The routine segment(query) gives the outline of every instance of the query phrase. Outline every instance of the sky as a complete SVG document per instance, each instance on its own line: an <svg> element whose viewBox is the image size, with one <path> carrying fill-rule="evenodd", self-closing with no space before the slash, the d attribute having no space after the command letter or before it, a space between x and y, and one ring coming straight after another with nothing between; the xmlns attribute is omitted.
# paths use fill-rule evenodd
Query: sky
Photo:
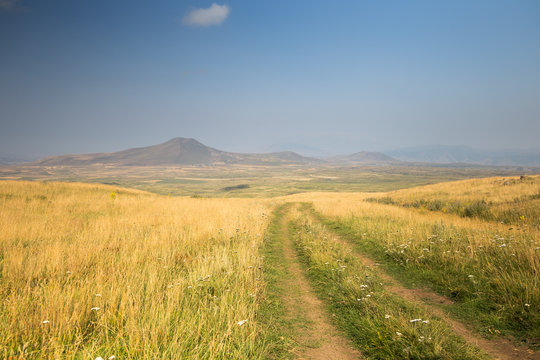
<svg viewBox="0 0 540 360"><path fill-rule="evenodd" d="M493 149L540 147L540 6L539 0L413 1L313 0L309 1L251 0L208 1L204 0L0 0L0 157L34 158L67 153L107 152L160 143L174 137L192 137L212 147L227 151L258 152L293 149L308 155L327 155L437 144Z"/></svg>

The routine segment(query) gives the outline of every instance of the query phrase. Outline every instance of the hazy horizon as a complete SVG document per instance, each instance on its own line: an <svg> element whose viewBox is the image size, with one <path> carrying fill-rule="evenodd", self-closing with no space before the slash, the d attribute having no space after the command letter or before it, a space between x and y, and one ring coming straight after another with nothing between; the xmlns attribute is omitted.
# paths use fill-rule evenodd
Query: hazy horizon
<svg viewBox="0 0 540 360"><path fill-rule="evenodd" d="M540 3L533 1L378 2L350 1L278 2L258 3L245 0L219 1L148 2L117 0L113 3L100 0L86 3L69 1L1 0L0 9L0 157L38 158L69 153L111 152L161 143L175 137L191 137L211 147L232 152L262 152L286 150L317 156L354 153L360 151L381 151L427 145L467 146L478 149L538 149L540 125Z"/></svg>

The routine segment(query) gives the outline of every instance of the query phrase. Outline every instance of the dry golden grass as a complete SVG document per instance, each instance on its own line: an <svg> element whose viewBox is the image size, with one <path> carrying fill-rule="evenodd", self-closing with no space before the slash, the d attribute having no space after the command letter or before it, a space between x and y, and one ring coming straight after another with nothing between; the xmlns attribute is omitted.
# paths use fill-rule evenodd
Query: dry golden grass
<svg viewBox="0 0 540 360"><path fill-rule="evenodd" d="M104 185L0 181L0 357L47 358L124 358L129 359L212 358L267 358L269 346L265 341L269 332L256 320L261 314L260 299L265 290L260 250L273 204L291 201L310 201L320 214L344 226L357 239L413 275L420 273L445 294L456 294L456 299L471 299L490 310L483 313L472 306L474 313L489 318L491 330L510 328L512 321L525 329L520 334L529 339L538 335L540 292L540 229L523 220L512 226L479 218L466 218L453 214L365 201L370 198L421 196L427 199L454 201L487 198L493 209L506 207L521 214L526 202L532 218L539 213L536 206L539 177L534 177L531 184L521 182L507 183L508 179L488 179L442 184L390 193L308 193L273 199L212 199L174 198Z"/></svg>
<svg viewBox="0 0 540 360"><path fill-rule="evenodd" d="M521 201L508 200L535 195L540 177L536 177L524 184L518 180L508 185L509 179L485 179L435 185L389 193L374 194L304 194L294 196L295 201L313 202L315 210L337 227L354 238L364 250L403 269L402 273L420 282L424 281L443 293L465 303L463 312L469 312L468 316L482 318L486 333L499 329L505 329L531 341L531 346L538 346L540 323L540 232L539 227L520 220L512 224L475 217L470 218L453 214L419 208L390 205L365 200L370 198L421 197L427 199L440 199L445 193L448 201L471 199L490 196L490 200L522 214ZM531 218L537 218L540 210L532 205Z"/></svg>
<svg viewBox="0 0 540 360"><path fill-rule="evenodd" d="M487 178L444 183L421 187L390 192L373 196L373 201L388 203L409 207L423 208L446 213L454 213L466 217L473 217L511 224L524 224L540 228L540 176L526 176L522 177Z"/></svg>
<svg viewBox="0 0 540 360"><path fill-rule="evenodd" d="M532 176L526 176L521 180L519 176L509 177L498 177L475 179L441 183L419 187L389 192L384 195L397 200L423 199L430 200L453 201L471 202L480 199L484 199L488 202L498 203L509 202L521 197L540 194L540 175Z"/></svg>
<svg viewBox="0 0 540 360"><path fill-rule="evenodd" d="M2 181L0 185L0 258L1 269L0 288L0 357L16 356L34 358L82 358L109 357L138 359L201 358L263 358L266 345L259 337L262 330L254 319L258 306L258 296L263 290L258 252L268 220L270 202L250 200L172 198L100 185ZM236 324L242 320L248 320L243 326Z"/></svg>

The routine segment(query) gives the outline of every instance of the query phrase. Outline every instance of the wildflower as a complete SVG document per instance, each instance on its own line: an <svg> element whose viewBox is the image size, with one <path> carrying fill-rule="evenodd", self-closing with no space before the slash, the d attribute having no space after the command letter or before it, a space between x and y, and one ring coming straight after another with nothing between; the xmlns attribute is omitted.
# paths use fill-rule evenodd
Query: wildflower
<svg viewBox="0 0 540 360"><path fill-rule="evenodd" d="M108 360L112 360L115 359L115 355L113 355L109 357Z"/></svg>
<svg viewBox="0 0 540 360"><path fill-rule="evenodd" d="M240 320L242 321L238 321L237 324L239 326L245 325L244 324L248 321L246 320Z"/></svg>
<svg viewBox="0 0 540 360"><path fill-rule="evenodd" d="M42 324L48 324L51 322L49 320L46 320L42 321Z"/></svg>
<svg viewBox="0 0 540 360"><path fill-rule="evenodd" d="M409 321L412 323L418 322L423 320L419 318L417 319L413 319Z"/></svg>
<svg viewBox="0 0 540 360"><path fill-rule="evenodd" d="M385 319L387 319L391 317L390 315L385 315Z"/></svg>
<svg viewBox="0 0 540 360"><path fill-rule="evenodd" d="M422 341L426 338L423 336L419 336L421 337L417 340L420 342L424 342Z"/></svg>
<svg viewBox="0 0 540 360"><path fill-rule="evenodd" d="M95 307L91 308L91 311L96 311L96 312L100 310L100 308L98 307Z"/></svg>
<svg viewBox="0 0 540 360"><path fill-rule="evenodd" d="M468 278L474 278L474 275L468 275Z"/></svg>
<svg viewBox="0 0 540 360"><path fill-rule="evenodd" d="M499 248L506 247L506 244L504 243L498 246L501 247Z"/></svg>
<svg viewBox="0 0 540 360"><path fill-rule="evenodd" d="M525 307L530 307L530 304L527 303L523 305L527 306Z"/></svg>
<svg viewBox="0 0 540 360"><path fill-rule="evenodd" d="M329 262L326 262L325 265L329 265Z"/></svg>
<svg viewBox="0 0 540 360"><path fill-rule="evenodd" d="M103 296L99 293L96 293L95 295L96 297L100 297Z"/></svg>
<svg viewBox="0 0 540 360"><path fill-rule="evenodd" d="M396 332L397 337L398 336L402 336L402 333L398 332Z"/></svg>

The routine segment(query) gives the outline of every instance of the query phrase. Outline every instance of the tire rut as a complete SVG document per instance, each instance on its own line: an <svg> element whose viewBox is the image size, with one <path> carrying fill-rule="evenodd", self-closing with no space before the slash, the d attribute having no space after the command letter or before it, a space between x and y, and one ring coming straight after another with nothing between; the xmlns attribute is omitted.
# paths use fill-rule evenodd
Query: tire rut
<svg viewBox="0 0 540 360"><path fill-rule="evenodd" d="M530 349L515 344L509 340L504 338L494 339L487 339L472 331L463 323L450 317L439 305L447 305L455 302L428 289L420 288L411 289L403 286L395 279L382 270L378 268L377 273L386 284L385 288L390 292L424 308L433 314L442 319L448 324L455 333L463 338L468 342L484 351L495 359L506 360L540 360L540 354ZM369 257L356 251L351 252L366 266L377 268L379 264ZM346 246L353 246L350 242L343 239L325 226L326 231L331 234L334 240ZM303 212L311 221L323 225L311 213Z"/></svg>
<svg viewBox="0 0 540 360"><path fill-rule="evenodd" d="M301 265L288 230L288 218L284 217L280 224L283 240L283 254L286 261L287 271L290 275L285 281L286 288L290 290L283 299L288 315L292 319L305 319L308 323L305 328L298 329L299 336L297 340L299 347L293 352L298 359L312 359L316 360L331 359L342 360L363 359L361 353L352 347L349 341L341 335L329 321L330 315L326 310L323 302L316 295L307 278Z"/></svg>

